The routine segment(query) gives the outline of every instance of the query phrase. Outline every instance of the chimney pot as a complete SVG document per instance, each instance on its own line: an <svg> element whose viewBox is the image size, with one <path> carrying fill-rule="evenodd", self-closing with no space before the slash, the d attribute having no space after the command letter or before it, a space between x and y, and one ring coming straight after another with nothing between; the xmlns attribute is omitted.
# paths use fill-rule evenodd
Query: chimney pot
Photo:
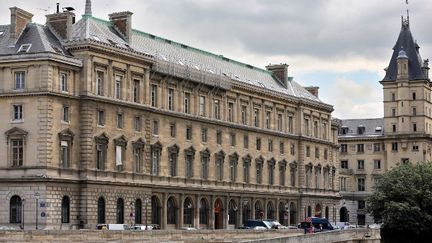
<svg viewBox="0 0 432 243"><path fill-rule="evenodd" d="M17 7L12 7L11 9L10 7L11 17L10 36L12 44L15 45L21 34L26 27L28 23L32 22L32 20L33 14L30 13L24 10Z"/></svg>
<svg viewBox="0 0 432 243"><path fill-rule="evenodd" d="M69 11L65 11L63 12L59 12L52 14L46 15L46 19L47 25L51 30L57 34L57 36L63 40L71 40L72 38L72 33L73 29L72 26L74 23L75 19L75 15L73 12Z"/></svg>
<svg viewBox="0 0 432 243"><path fill-rule="evenodd" d="M120 34L122 34L126 41L129 42L131 38L132 22L131 24L132 18L133 17L131 17L133 13L128 11L123 11L125 12L118 12L110 14L109 13L109 17L110 21Z"/></svg>
<svg viewBox="0 0 432 243"><path fill-rule="evenodd" d="M266 68L267 70L272 72L282 84L286 87L288 87L288 83L287 85L288 79L288 65L286 64L274 64L276 65L269 64Z"/></svg>

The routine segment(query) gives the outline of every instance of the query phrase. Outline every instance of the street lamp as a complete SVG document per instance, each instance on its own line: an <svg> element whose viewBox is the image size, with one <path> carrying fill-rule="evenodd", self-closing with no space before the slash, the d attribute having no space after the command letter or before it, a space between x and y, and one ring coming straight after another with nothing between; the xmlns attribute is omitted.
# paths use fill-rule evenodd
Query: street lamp
<svg viewBox="0 0 432 243"><path fill-rule="evenodd" d="M290 209L288 201L284 206L285 206L285 210L286 224L288 225L290 224L289 220L290 222Z"/></svg>
<svg viewBox="0 0 432 243"><path fill-rule="evenodd" d="M38 210L39 204L38 206L40 196L39 192L35 192L34 196L36 200L36 212L35 210L36 214L36 231L38 228Z"/></svg>
<svg viewBox="0 0 432 243"><path fill-rule="evenodd" d="M147 230L148 221L147 218L148 217L147 214L148 207L147 206L150 201L150 198L147 194L144 198L145 208L145 230Z"/></svg>

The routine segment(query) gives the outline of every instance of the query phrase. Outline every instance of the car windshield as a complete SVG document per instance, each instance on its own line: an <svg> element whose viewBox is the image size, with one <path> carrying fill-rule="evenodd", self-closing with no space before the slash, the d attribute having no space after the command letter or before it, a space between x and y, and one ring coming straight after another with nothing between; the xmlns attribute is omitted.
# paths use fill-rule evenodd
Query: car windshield
<svg viewBox="0 0 432 243"><path fill-rule="evenodd" d="M262 227L271 228L270 224L268 222L262 221L255 221L249 220L251 221L247 221L244 225L244 226L253 228L254 227L260 227L258 226Z"/></svg>

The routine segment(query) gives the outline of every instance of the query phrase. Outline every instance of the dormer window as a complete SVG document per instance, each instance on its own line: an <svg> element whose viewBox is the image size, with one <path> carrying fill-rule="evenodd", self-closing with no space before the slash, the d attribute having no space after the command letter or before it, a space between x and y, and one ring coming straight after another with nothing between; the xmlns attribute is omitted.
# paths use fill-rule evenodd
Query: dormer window
<svg viewBox="0 0 432 243"><path fill-rule="evenodd" d="M359 127L358 125L357 131L359 135L360 135L364 134L365 130L365 127L361 125Z"/></svg>
<svg viewBox="0 0 432 243"><path fill-rule="evenodd" d="M342 135L346 135L348 132L348 130L349 128L345 126L342 126L341 129L341 133Z"/></svg>
<svg viewBox="0 0 432 243"><path fill-rule="evenodd" d="M25 53L29 51L31 47L31 44L24 44L22 45L21 45L17 53Z"/></svg>
<svg viewBox="0 0 432 243"><path fill-rule="evenodd" d="M375 132L382 132L382 127L379 126L375 128Z"/></svg>

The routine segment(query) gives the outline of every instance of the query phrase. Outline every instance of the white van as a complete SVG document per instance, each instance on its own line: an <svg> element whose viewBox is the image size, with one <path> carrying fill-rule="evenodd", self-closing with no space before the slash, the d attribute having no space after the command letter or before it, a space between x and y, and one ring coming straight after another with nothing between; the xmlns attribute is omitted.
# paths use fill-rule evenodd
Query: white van
<svg viewBox="0 0 432 243"><path fill-rule="evenodd" d="M124 224L100 224L96 226L96 229L101 230L130 230L130 227L128 225Z"/></svg>

